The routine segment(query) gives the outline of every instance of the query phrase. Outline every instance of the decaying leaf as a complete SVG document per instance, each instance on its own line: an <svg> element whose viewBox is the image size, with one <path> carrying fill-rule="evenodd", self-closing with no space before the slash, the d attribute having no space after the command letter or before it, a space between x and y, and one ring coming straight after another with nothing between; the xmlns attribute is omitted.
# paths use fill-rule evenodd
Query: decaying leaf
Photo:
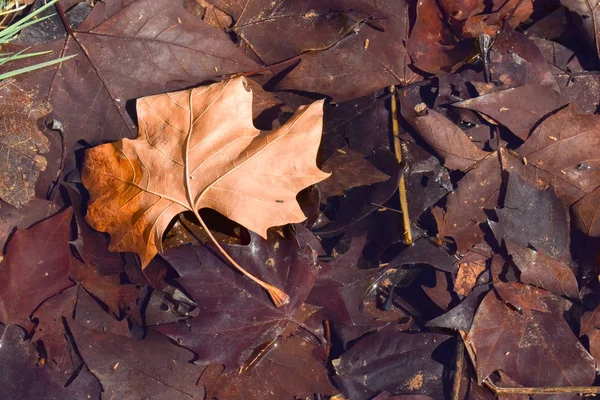
<svg viewBox="0 0 600 400"><path fill-rule="evenodd" d="M37 120L50 112L51 108L48 103L35 101L33 94L23 90L11 79L0 84L0 118L2 125L0 132L0 199L15 207L20 208L24 206L35 197L35 185L38 179L40 172L46 169L47 162L43 154L49 152L49 143L47 137L37 128Z"/></svg>
<svg viewBox="0 0 600 400"><path fill-rule="evenodd" d="M131 251L140 255L144 268L162 248L162 234L175 215L184 211L192 211L201 219L197 213L200 208L209 207L264 237L268 227L303 221L305 217L294 197L302 189L329 176L316 167L315 160L322 129L322 101L302 108L282 127L274 131L262 133L252 125L252 93L246 90L243 77L228 81L185 91L148 97L139 100L137 110L140 127L139 138L100 146L89 150L86 155L82 180L90 192L89 210L86 219L96 230L111 233L111 251Z"/></svg>

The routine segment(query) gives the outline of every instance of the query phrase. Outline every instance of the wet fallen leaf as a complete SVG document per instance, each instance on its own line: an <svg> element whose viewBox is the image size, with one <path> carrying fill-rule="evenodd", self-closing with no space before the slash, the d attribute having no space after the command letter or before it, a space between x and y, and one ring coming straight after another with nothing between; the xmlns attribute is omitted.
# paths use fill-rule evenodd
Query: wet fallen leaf
<svg viewBox="0 0 600 400"><path fill-rule="evenodd" d="M197 212L200 208L209 207L264 237L268 227L305 220L295 197L298 191L329 176L317 168L314 162L322 128L322 102L298 110L294 117L278 130L263 134L252 126L251 109L252 93L246 90L243 77L234 80L190 90L143 98L138 103L140 130L138 138L100 146L87 151L82 179L91 196L86 220L97 230L111 234L111 251L134 252L140 255L143 269L162 248L162 234L175 215L185 211ZM228 124L213 125L220 120L227 120ZM262 191L265 185L271 189L267 192Z"/></svg>

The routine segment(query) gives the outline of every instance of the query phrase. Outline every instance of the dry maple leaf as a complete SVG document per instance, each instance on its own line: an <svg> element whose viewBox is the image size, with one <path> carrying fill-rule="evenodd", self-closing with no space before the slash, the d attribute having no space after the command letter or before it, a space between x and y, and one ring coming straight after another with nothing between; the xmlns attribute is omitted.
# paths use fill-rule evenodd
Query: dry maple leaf
<svg viewBox="0 0 600 400"><path fill-rule="evenodd" d="M252 92L247 90L243 77L193 89L142 98L138 102L139 134L135 140L126 139L87 150L82 177L83 182L90 193L89 211L86 219L93 228L111 234L110 251L133 252L140 254L143 269L162 248L162 236L167 226L176 215L187 210L194 212L202 225L208 231L198 213L201 208L211 208L264 237L268 227L304 221L305 217L296 199L297 192L330 176L317 168L315 160L322 132L322 101L301 107L287 123L275 131L260 132L252 124ZM287 295L249 274L236 264L213 239L226 258L242 272L269 291L276 304L285 304Z"/></svg>

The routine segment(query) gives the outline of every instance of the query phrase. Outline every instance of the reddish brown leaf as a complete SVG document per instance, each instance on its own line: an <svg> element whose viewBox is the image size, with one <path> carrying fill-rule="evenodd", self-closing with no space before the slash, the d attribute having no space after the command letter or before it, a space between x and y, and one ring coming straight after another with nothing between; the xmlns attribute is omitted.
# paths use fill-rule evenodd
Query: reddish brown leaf
<svg viewBox="0 0 600 400"><path fill-rule="evenodd" d="M33 318L38 320L38 324L32 338L33 341L41 340L48 357L47 363L60 374L63 374L61 384L65 384L70 378L83 361L76 353L71 344L63 322L63 318L69 319L72 317L77 296L77 287L72 287L45 301L34 313Z"/></svg>
<svg viewBox="0 0 600 400"><path fill-rule="evenodd" d="M540 185L552 184L559 195L568 206L600 186L600 116L579 114L572 105L545 119L527 141L518 149L519 155L526 158L528 164L539 171Z"/></svg>
<svg viewBox="0 0 600 400"><path fill-rule="evenodd" d="M476 284L479 277L484 271L486 268L486 262L481 260L476 260L470 263L468 262L460 263L454 285L455 292L463 296L467 296L473 289Z"/></svg>
<svg viewBox="0 0 600 400"><path fill-rule="evenodd" d="M7 252L0 266L0 271L3 277L0 281L0 320L5 323L17 323L22 324L37 307L45 300L74 284L68 278L68 273L70 266L70 257L69 242L71 231L72 210L68 209L26 230L17 230L11 239L7 247Z"/></svg>
<svg viewBox="0 0 600 400"><path fill-rule="evenodd" d="M136 308L135 303L140 294L134 285L127 285L121 284L119 274L111 275L102 275L93 265L81 263L77 260L73 260L70 272L71 278L83 286L86 290L108 306L108 307L116 316L120 316L122 311L128 308Z"/></svg>
<svg viewBox="0 0 600 400"><path fill-rule="evenodd" d="M569 302L541 289L516 283L495 284L501 290L502 300L494 290L486 296L478 309L466 342L474 349L477 359L477 378L479 383L495 370L503 370L510 378L527 387L590 385L595 379L595 363L593 358L583 347L574 335L561 314L570 306Z"/></svg>
<svg viewBox="0 0 600 400"><path fill-rule="evenodd" d="M97 300L96 300L82 287L78 285L77 290L77 301L73 316L73 320L82 326L102 332L106 332L117 335L120 335L127 338L131 338L129 327L126 318L118 322L113 314L104 310Z"/></svg>
<svg viewBox="0 0 600 400"><path fill-rule="evenodd" d="M586 40L595 50L598 57L600 58L600 8L599 10L597 4L590 0L560 0L561 4L567 8L572 14L577 16L578 23L577 25L582 31Z"/></svg>
<svg viewBox="0 0 600 400"><path fill-rule="evenodd" d="M21 209L17 209L13 207L0 207L0 249L4 249L6 241L16 228L25 229L37 222L48 217L56 212L60 207L56 204L44 199L34 198L27 206Z"/></svg>
<svg viewBox="0 0 600 400"><path fill-rule="evenodd" d="M196 383L205 368L188 362L194 357L192 353L171 343L167 338L151 330L143 340L124 339L122 336L101 332L83 327L76 323L70 323L69 326L75 338L79 350L89 368L100 381L104 390L103 396L116 399L143 399L157 397L168 400L204 399L204 389Z"/></svg>
<svg viewBox="0 0 600 400"><path fill-rule="evenodd" d="M500 91L452 104L453 106L471 109L487 115L508 128L517 136L523 140L527 139L533 126L545 115L565 104L566 100L550 86L526 85L515 88Z"/></svg>
<svg viewBox="0 0 600 400"><path fill-rule="evenodd" d="M457 190L447 196L445 214L440 208L433 209L438 224L439 236L450 236L456 241L459 252L464 252L472 245L479 243L483 237L483 232L478 225L488 220L483 209L492 209L497 205L501 181L500 166L497 155L490 155L478 164L459 181Z"/></svg>
<svg viewBox="0 0 600 400"><path fill-rule="evenodd" d="M445 24L445 20L435 0L422 0L417 3L417 19L407 43L407 49L416 67L426 72L434 74L444 74L453 70L456 65L463 61L472 50L467 47L464 43L457 43L454 39L449 27Z"/></svg>
<svg viewBox="0 0 600 400"><path fill-rule="evenodd" d="M471 167L478 161L483 159L487 153L477 148L459 127L441 114L434 110L426 108L419 113L408 109L409 105L403 102L402 114L417 131L420 135L433 149L442 159L444 166L450 169L457 169L465 171Z"/></svg>
<svg viewBox="0 0 600 400"><path fill-rule="evenodd" d="M207 373L203 374L201 381L207 388L207 398L214 398L232 400L253 400L306 398L316 393L327 395L335 394L336 390L328 380L325 364L325 354L322 346L318 346L299 336L293 336L285 340L277 340L256 365L248 371L242 372L235 370L223 375L214 373L220 370L210 366Z"/></svg>
<svg viewBox="0 0 600 400"><path fill-rule="evenodd" d="M262 133L253 126L251 114L252 93L246 90L243 78L189 90L148 97L139 101L137 110L140 123L139 138L100 146L87 151L82 180L91 194L87 220L96 230L111 233L111 251L129 251L139 253L143 269L162 248L162 236L169 223L179 213L209 207L264 237L268 227L303 221L305 217L296 200L297 192L329 176L316 168L315 159L322 130L322 101L301 109L283 126L269 133ZM225 119L228 124L218 124Z"/></svg>
<svg viewBox="0 0 600 400"><path fill-rule="evenodd" d="M582 315L580 319L580 337L586 336L588 341L588 347L597 364L600 363L600 306L593 311L589 311Z"/></svg>
<svg viewBox="0 0 600 400"><path fill-rule="evenodd" d="M589 236L596 237L600 236L600 186L573 205L572 210L574 218L574 221L579 230Z"/></svg>
<svg viewBox="0 0 600 400"><path fill-rule="evenodd" d="M513 261L521 272L520 279L523 283L531 284L547 290L552 293L561 296L565 296L575 300L579 299L579 290L576 278L571 268L564 262L551 257L540 250L536 250L526 247L505 239L504 242Z"/></svg>

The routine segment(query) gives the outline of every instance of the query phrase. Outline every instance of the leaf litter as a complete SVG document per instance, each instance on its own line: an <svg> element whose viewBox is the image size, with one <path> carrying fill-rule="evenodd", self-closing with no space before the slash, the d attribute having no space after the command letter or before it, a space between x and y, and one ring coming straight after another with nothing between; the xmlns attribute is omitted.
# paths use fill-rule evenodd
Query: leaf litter
<svg viewBox="0 0 600 400"><path fill-rule="evenodd" d="M0 286L0 389L7 399L86 398L163 399L486 399L507 394L565 399L600 393L597 383L599 293L600 121L597 95L598 70L597 11L586 2L476 1L311 1L147 0L61 1L45 32L29 32L7 48L13 52L25 48L77 56L63 63L2 82L0 204L3 249ZM408 207L400 201L399 186L405 188ZM31 64L31 58L14 61L20 68ZM396 97L401 109L394 113L391 98Z"/></svg>

